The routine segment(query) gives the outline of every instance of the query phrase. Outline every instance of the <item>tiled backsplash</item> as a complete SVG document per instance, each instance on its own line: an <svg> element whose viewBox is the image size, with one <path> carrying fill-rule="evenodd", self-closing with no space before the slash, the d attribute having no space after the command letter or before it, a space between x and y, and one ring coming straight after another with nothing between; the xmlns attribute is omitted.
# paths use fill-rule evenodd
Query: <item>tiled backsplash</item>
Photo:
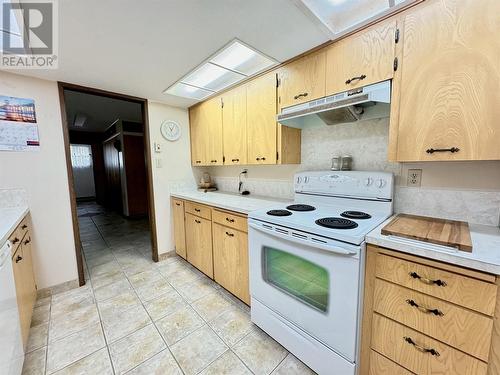
<svg viewBox="0 0 500 375"><path fill-rule="evenodd" d="M27 205L28 201L26 191L23 189L0 189L0 208L16 207L18 206Z"/></svg>
<svg viewBox="0 0 500 375"><path fill-rule="evenodd" d="M243 179L244 183L243 188L249 190L251 194L282 198L293 198L293 173L308 170L329 170L331 166L331 158L335 155L351 155L353 159L353 170L378 170L395 173L397 185L395 193L395 211L400 212L467 221L475 224L498 225L500 218L500 185L498 191L442 188L411 188L406 186L406 179L402 177L402 164L387 162L387 152L389 125L389 118L354 123L308 128L302 130L302 163L295 168L289 167L284 174L279 167L249 167L249 177ZM238 192L238 176L228 176L225 167L214 167L209 170L221 191ZM259 168L275 168L277 178L254 178L260 172ZM450 164L443 163L444 167Z"/></svg>

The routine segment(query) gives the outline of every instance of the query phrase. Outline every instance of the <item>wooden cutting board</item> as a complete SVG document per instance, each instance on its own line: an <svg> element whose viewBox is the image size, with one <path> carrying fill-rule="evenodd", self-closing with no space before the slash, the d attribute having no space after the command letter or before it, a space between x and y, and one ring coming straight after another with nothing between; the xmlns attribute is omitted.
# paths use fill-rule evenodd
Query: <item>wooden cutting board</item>
<svg viewBox="0 0 500 375"><path fill-rule="evenodd" d="M384 235L391 235L414 239L446 246L454 247L467 252L472 252L472 243L468 223L466 222L450 220L405 214L398 214L395 218L384 227L381 232Z"/></svg>

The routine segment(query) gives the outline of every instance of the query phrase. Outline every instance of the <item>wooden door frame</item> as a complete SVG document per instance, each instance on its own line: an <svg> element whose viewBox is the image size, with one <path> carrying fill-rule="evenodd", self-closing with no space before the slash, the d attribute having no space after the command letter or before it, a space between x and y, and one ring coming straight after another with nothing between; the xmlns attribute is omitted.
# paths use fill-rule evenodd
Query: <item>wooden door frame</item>
<svg viewBox="0 0 500 375"><path fill-rule="evenodd" d="M74 237L79 283L80 286L85 285L85 280L80 236L79 229L76 198L71 161L69 130L65 105L64 90L69 90L94 95L137 103L141 105L142 117L144 129L144 137L145 159L147 171L148 195L148 212L151 235L152 253L152 258L154 262L159 262L154 201L153 181L152 172L152 155L149 137L150 131L148 117L148 103L147 99L127 95L79 85L63 82L58 82L59 97L62 121L63 135L70 198Z"/></svg>

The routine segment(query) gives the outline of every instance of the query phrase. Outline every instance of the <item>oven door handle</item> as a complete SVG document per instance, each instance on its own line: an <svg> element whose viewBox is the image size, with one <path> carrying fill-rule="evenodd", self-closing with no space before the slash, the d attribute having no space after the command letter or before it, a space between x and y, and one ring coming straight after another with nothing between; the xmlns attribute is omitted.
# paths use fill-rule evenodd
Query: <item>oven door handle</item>
<svg viewBox="0 0 500 375"><path fill-rule="evenodd" d="M249 227L270 235L281 238L294 243L310 246L319 249L338 254L349 256L358 254L356 251L351 251L341 248L335 246L331 246L327 244L315 243L295 237L281 233L271 229L268 229L260 225L250 222L248 222Z"/></svg>

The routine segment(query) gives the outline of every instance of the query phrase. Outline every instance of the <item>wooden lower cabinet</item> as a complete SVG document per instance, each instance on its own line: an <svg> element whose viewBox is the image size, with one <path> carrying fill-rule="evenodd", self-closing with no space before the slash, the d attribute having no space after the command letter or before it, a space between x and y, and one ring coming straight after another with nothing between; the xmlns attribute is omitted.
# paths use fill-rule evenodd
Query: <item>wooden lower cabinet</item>
<svg viewBox="0 0 500 375"><path fill-rule="evenodd" d="M472 270L375 246L367 245L361 345L360 375L425 374L490 375L499 373L500 357L496 344L500 342L500 299L497 292L499 281L495 275Z"/></svg>
<svg viewBox="0 0 500 375"><path fill-rule="evenodd" d="M185 232L186 240L187 260L193 265L208 276L213 278L213 267L212 244L212 222L209 220L186 212L185 217Z"/></svg>
<svg viewBox="0 0 500 375"><path fill-rule="evenodd" d="M32 315L36 299L36 286L33 269L31 238L30 233L28 230L17 244L12 257L12 262L16 291L16 295L20 320L21 330L24 349L26 348L28 341ZM20 234L20 228L14 233Z"/></svg>
<svg viewBox="0 0 500 375"><path fill-rule="evenodd" d="M245 303L250 305L247 219L245 215L177 198L172 198L172 212L174 224L174 234L177 254L182 257L206 275L214 280Z"/></svg>
<svg viewBox="0 0 500 375"><path fill-rule="evenodd" d="M185 227L184 216L184 201L177 199L172 199L173 224L174 230L175 250L178 255L185 259L186 259L187 255L186 250Z"/></svg>
<svg viewBox="0 0 500 375"><path fill-rule="evenodd" d="M214 280L246 303L250 305L249 282L248 236L247 233L227 227L217 223L213 223L213 246L214 268Z"/></svg>

